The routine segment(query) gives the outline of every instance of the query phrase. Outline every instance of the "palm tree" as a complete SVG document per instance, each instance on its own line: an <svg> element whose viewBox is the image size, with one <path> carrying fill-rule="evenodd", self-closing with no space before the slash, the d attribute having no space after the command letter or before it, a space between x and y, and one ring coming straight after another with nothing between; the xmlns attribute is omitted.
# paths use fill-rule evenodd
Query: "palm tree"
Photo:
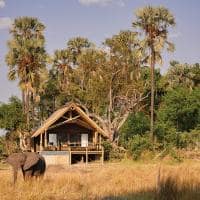
<svg viewBox="0 0 200 200"><path fill-rule="evenodd" d="M86 38L80 37L76 37L71 39L67 42L67 48L71 54L71 61L74 66L78 65L77 64L77 59L83 49L86 49L92 46L92 43Z"/></svg>
<svg viewBox="0 0 200 200"><path fill-rule="evenodd" d="M158 7L146 6L148 7L141 8L136 11L136 19L133 23L133 27L138 28L143 32L144 38L142 42L142 45L146 46L147 50L149 53L148 60L150 60L151 78L151 109L150 107L151 113L151 121L150 128L151 126L151 131L150 131L152 139L154 138L153 131L154 133L154 89L155 85L154 80L154 74L155 64L162 61L161 52L167 44L167 50L172 51L174 50L174 45L167 40L168 38L168 30L170 26L174 26L175 25L175 21L174 16L170 13L168 9L162 6Z"/></svg>
<svg viewBox="0 0 200 200"><path fill-rule="evenodd" d="M72 70L71 64L70 61L70 52L68 50L62 49L64 50L56 50L54 54L53 65L58 74L58 79L60 86L61 91L64 91L68 85L69 83L69 76Z"/></svg>
<svg viewBox="0 0 200 200"><path fill-rule="evenodd" d="M30 102L36 95L40 86L41 76L42 72L46 69L46 53L44 47L45 40L43 34L45 26L41 23L35 18L29 17L18 17L14 22L10 32L12 36L12 39L8 41L9 51L6 56L6 62L9 68L8 76L9 80L14 80L19 79L19 85L22 91L22 96L23 110L26 116L27 129L30 129Z"/></svg>

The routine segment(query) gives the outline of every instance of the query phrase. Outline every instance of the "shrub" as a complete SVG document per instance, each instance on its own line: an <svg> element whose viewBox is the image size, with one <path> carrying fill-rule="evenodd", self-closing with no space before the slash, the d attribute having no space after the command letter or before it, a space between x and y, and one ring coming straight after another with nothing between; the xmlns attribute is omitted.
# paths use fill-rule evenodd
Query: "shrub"
<svg viewBox="0 0 200 200"><path fill-rule="evenodd" d="M104 141L103 140L102 145L104 148L104 156L105 160L120 160L124 158L125 153L121 148L116 146L112 146L112 144L108 141Z"/></svg>
<svg viewBox="0 0 200 200"><path fill-rule="evenodd" d="M4 138L2 137L0 137L0 157L3 153L4 149Z"/></svg>
<svg viewBox="0 0 200 200"><path fill-rule="evenodd" d="M129 138L128 145L128 149L130 154L132 155L133 159L137 160L141 155L143 151L148 150L153 150L153 145L148 134L147 134L143 136L137 135L133 136L130 140Z"/></svg>
<svg viewBox="0 0 200 200"><path fill-rule="evenodd" d="M160 122L156 124L155 132L156 138L157 136L157 141L161 144L162 148L166 148L172 146L178 148L188 148L193 149L197 147L198 147L200 140L200 130L196 129L194 129L189 132L186 131L184 132L177 131L173 126L170 126L170 124Z"/></svg>
<svg viewBox="0 0 200 200"><path fill-rule="evenodd" d="M188 131L197 127L200 122L200 110L199 108L200 104L198 99L200 99L200 91L198 88L191 91L189 89L185 88L176 88L176 89L168 91L168 92L163 99L163 101L157 113L157 118L161 121L166 124L169 124L175 127L177 131Z"/></svg>
<svg viewBox="0 0 200 200"><path fill-rule="evenodd" d="M105 160L109 160L110 154L110 153L112 150L112 146L110 142L106 140L105 139L102 143L102 145L104 148L104 158Z"/></svg>
<svg viewBox="0 0 200 200"><path fill-rule="evenodd" d="M121 144L125 147L127 147L127 141L135 135L142 135L147 131L149 130L149 123L150 125L149 119L143 112L139 112L135 114L135 113L130 114L127 120L120 130L120 139L119 137L120 144Z"/></svg>

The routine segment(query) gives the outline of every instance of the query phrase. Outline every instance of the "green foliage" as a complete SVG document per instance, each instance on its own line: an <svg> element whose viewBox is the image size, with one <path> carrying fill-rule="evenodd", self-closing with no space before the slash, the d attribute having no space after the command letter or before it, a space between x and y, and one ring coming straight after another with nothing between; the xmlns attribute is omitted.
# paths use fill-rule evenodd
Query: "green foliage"
<svg viewBox="0 0 200 200"><path fill-rule="evenodd" d="M178 143L178 147L181 148L186 148L193 149L197 148L200 144L200 130L196 129L194 129L189 132L184 132L180 134L179 133Z"/></svg>
<svg viewBox="0 0 200 200"><path fill-rule="evenodd" d="M82 50L86 49L92 46L92 44L87 38L79 37L74 37L76 38L71 38L67 43L67 47L70 53L70 61L74 64L72 65L76 65L78 64L77 61L79 55L81 54Z"/></svg>
<svg viewBox="0 0 200 200"><path fill-rule="evenodd" d="M177 131L172 125L163 123L163 124L160 123L156 125L156 129L155 131L157 138L157 142L161 143L160 144L160 148L167 148L172 147L189 149L193 149L197 147L198 147L200 140L200 130L196 129L194 129L188 132L187 131L181 132L182 131Z"/></svg>
<svg viewBox="0 0 200 200"><path fill-rule="evenodd" d="M109 141L106 140L102 142L102 146L104 147L104 155L105 160L122 160L124 158L125 154L124 150L123 150L116 146L114 148L112 145Z"/></svg>
<svg viewBox="0 0 200 200"><path fill-rule="evenodd" d="M46 56L44 46L45 40L43 34L44 28L46 27L35 18L27 17L20 17L15 19L12 28L10 32L12 35L12 39L8 41L9 52L6 56L6 61L10 69L8 79L13 80L19 78L21 88L25 88L24 82L31 81L32 85L37 84L36 80L40 77L38 68L45 68Z"/></svg>
<svg viewBox="0 0 200 200"><path fill-rule="evenodd" d="M170 63L170 67L166 75L166 80L167 88L168 90L173 89L178 87L182 87L187 88L191 90L200 85L200 66L198 63L194 64L188 64L186 63L182 64L177 61L171 61Z"/></svg>
<svg viewBox="0 0 200 200"><path fill-rule="evenodd" d="M144 151L148 150L152 151L153 149L153 145L148 134L142 136L140 135L135 135L131 138L129 139L128 143L127 147L128 145L128 150L131 155L132 155L133 159L137 160L141 155Z"/></svg>
<svg viewBox="0 0 200 200"><path fill-rule="evenodd" d="M25 119L22 110L22 104L21 100L20 100L16 97L11 97L9 100L9 102L7 104L3 103L0 104L0 128L8 131L12 131L16 130L25 126Z"/></svg>
<svg viewBox="0 0 200 200"><path fill-rule="evenodd" d="M194 129L200 122L200 89L198 88L195 89L191 91L189 89L181 88L177 88L169 91L165 96L158 112L158 120L171 125L177 129L177 131L189 131L190 129Z"/></svg>
<svg viewBox="0 0 200 200"><path fill-rule="evenodd" d="M155 111L158 110L159 106L162 101L162 97L165 95L166 91L166 89L165 84L166 84L164 80L164 76L161 75L160 69L155 69L154 73L155 85L155 89L154 104ZM144 105L145 103L146 105L145 109L148 114L150 112L149 108L151 104L151 94L150 96L151 90L151 85L150 78L151 80L150 73L150 68L145 66L141 68L141 78L143 79L145 87L145 91L144 92L147 97L144 101Z"/></svg>
<svg viewBox="0 0 200 200"><path fill-rule="evenodd" d="M125 123L120 130L120 143L124 146L126 147L127 143L127 141L135 135L139 135L141 136L145 134L147 130L148 132L149 130L150 124L148 116L146 116L143 112L140 112L136 113L131 113Z"/></svg>
<svg viewBox="0 0 200 200"><path fill-rule="evenodd" d="M23 130L25 126L25 117L22 110L22 102L16 97L11 97L9 100L9 102L7 104L3 103L0 104L0 128L6 130L6 134L5 137L1 137L0 146L0 148L3 154L9 154L14 152L19 151L19 136L17 130Z"/></svg>
<svg viewBox="0 0 200 200"><path fill-rule="evenodd" d="M156 54L157 59L155 60L159 61L159 58L161 58L160 52L162 51L166 44L167 50L172 51L174 50L174 45L171 43L167 41L168 37L168 28L175 25L175 19L172 13L166 8L162 6L156 6L158 7L150 6L146 6L138 9L135 14L136 15L136 19L133 23L133 27L141 29L141 30L145 35L144 43L150 48L153 48Z"/></svg>
<svg viewBox="0 0 200 200"><path fill-rule="evenodd" d="M5 137L4 136L0 136L0 157L1 157L4 151L4 150L5 146L4 148L5 144Z"/></svg>

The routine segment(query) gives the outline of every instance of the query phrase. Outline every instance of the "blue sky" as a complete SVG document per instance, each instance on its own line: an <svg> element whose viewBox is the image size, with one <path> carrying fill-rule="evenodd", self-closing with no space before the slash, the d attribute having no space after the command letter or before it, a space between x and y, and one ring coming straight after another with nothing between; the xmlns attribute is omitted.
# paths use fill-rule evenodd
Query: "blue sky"
<svg viewBox="0 0 200 200"><path fill-rule="evenodd" d="M163 57L164 63L162 67L162 71L165 72L169 65L169 61L175 59L181 62L195 63L200 61L200 25L199 21L200 17L200 11L199 13L200 4L200 0L134 0L5 0L7 1L0 0L0 82L0 101L6 102L11 95L16 95L20 96L20 92L17 86L17 82L9 82L7 79L7 67L4 61L5 55L8 50L6 43L10 36L9 33L9 28L14 18L21 16L28 16L37 17L41 22L45 24L46 49L48 53L52 54L55 49L64 48L68 39L77 36L82 36L87 38L98 45L101 45L104 39L118 33L121 30L132 29L131 25L134 18L134 11L138 8L147 5L162 5L168 8L175 16L177 25L174 29L170 31L170 39L175 43L176 51L171 54L164 52Z"/></svg>

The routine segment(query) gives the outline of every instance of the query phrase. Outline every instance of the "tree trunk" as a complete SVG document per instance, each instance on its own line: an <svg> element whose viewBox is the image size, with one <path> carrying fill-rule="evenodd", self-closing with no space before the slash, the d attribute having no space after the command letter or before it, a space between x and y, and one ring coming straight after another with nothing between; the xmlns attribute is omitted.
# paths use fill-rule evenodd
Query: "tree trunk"
<svg viewBox="0 0 200 200"><path fill-rule="evenodd" d="M155 51L153 45L151 45L151 61L150 65L151 77L151 105L150 110L151 114L150 127L150 136L153 142L154 138L154 88L155 84L154 81L155 83L154 77L155 61Z"/></svg>
<svg viewBox="0 0 200 200"><path fill-rule="evenodd" d="M22 91L22 108L24 114L25 112L25 94L23 89Z"/></svg>
<svg viewBox="0 0 200 200"><path fill-rule="evenodd" d="M26 100L27 106L26 114L27 118L26 117L27 121L26 124L27 122L27 128L29 132L30 126L30 112L29 114L30 106L30 95L28 89L27 90L27 102Z"/></svg>
<svg viewBox="0 0 200 200"><path fill-rule="evenodd" d="M108 114L108 119L110 125L111 123L111 119L112 105L112 87L110 84L109 93L109 101Z"/></svg>

